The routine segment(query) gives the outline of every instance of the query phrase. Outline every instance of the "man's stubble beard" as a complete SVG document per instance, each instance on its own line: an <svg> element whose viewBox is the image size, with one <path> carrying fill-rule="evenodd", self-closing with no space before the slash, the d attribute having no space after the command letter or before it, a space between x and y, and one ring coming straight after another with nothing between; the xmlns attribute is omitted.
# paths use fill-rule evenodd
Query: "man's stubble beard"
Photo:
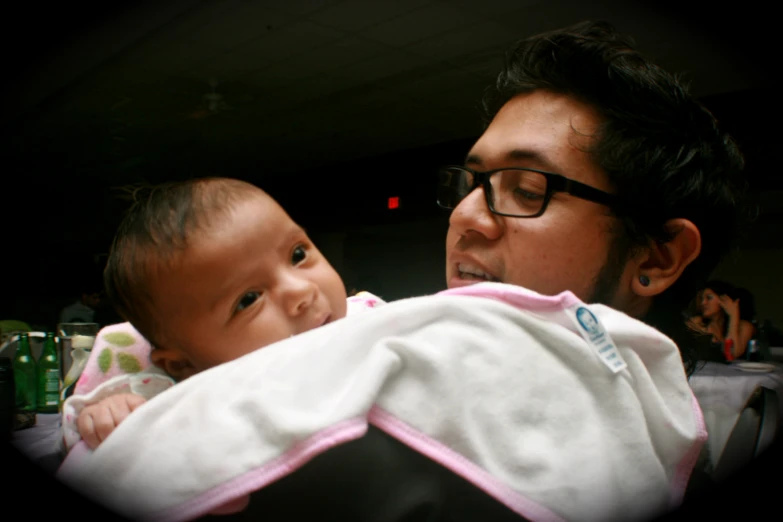
<svg viewBox="0 0 783 522"><path fill-rule="evenodd" d="M592 291L589 298L584 302L602 304L613 307L620 283L628 261L635 251L633 245L624 232L623 227L619 226L619 230L613 228L610 232L612 237L604 264L594 279Z"/></svg>

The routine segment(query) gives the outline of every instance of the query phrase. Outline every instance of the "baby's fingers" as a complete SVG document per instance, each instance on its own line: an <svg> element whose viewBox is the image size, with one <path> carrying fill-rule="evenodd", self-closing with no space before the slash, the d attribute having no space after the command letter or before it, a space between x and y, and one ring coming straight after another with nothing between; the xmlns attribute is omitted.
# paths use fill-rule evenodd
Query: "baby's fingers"
<svg viewBox="0 0 783 522"><path fill-rule="evenodd" d="M146 400L143 396L133 394L126 397L126 401L130 413L146 402Z"/></svg>
<svg viewBox="0 0 783 522"><path fill-rule="evenodd" d="M95 409L86 410L80 414L77 420L77 427L82 438L91 449L97 448L100 444L114 429L114 423L110 410L103 408Z"/></svg>

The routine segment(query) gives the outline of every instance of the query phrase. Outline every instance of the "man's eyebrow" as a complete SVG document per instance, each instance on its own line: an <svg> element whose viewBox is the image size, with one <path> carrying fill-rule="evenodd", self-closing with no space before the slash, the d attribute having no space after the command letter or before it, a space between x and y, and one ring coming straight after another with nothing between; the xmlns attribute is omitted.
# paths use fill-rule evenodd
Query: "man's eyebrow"
<svg viewBox="0 0 783 522"><path fill-rule="evenodd" d="M513 149L506 154L505 159L511 163L525 160L535 163L535 168L552 172L558 172L559 168L550 161L545 155L538 151L527 149ZM465 160L465 164L479 167L483 165L483 159L479 155L470 153ZM509 167L514 165L510 164Z"/></svg>

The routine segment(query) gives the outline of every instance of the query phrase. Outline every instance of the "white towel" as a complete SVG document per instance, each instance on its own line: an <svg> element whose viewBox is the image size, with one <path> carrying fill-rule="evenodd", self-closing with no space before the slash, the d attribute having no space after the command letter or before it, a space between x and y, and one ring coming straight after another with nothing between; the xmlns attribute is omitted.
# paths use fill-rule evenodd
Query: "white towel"
<svg viewBox="0 0 783 522"><path fill-rule="evenodd" d="M369 422L454 471L529 520L644 520L677 505L706 436L701 412L690 390L677 347L661 333L628 316L601 305L584 306L570 291L550 298L517 287L496 283L483 283L431 296L405 299L285 340L190 378L141 406L94 452L64 464L59 478L129 517L148 520L191 520L293 472L323 450L362 436ZM576 319L579 307L589 310L605 330L608 352L588 341Z"/></svg>

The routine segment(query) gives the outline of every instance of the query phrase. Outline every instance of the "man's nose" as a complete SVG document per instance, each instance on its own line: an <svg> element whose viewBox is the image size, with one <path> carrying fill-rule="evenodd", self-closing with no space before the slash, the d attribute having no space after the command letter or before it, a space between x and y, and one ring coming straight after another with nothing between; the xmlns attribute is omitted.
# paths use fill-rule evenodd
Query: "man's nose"
<svg viewBox="0 0 783 522"><path fill-rule="evenodd" d="M477 187L464 198L460 202L452 212L449 220L450 228L461 236L474 232L484 236L488 239L497 239L502 233L502 226L499 219L501 217L493 214L489 209L483 187Z"/></svg>

